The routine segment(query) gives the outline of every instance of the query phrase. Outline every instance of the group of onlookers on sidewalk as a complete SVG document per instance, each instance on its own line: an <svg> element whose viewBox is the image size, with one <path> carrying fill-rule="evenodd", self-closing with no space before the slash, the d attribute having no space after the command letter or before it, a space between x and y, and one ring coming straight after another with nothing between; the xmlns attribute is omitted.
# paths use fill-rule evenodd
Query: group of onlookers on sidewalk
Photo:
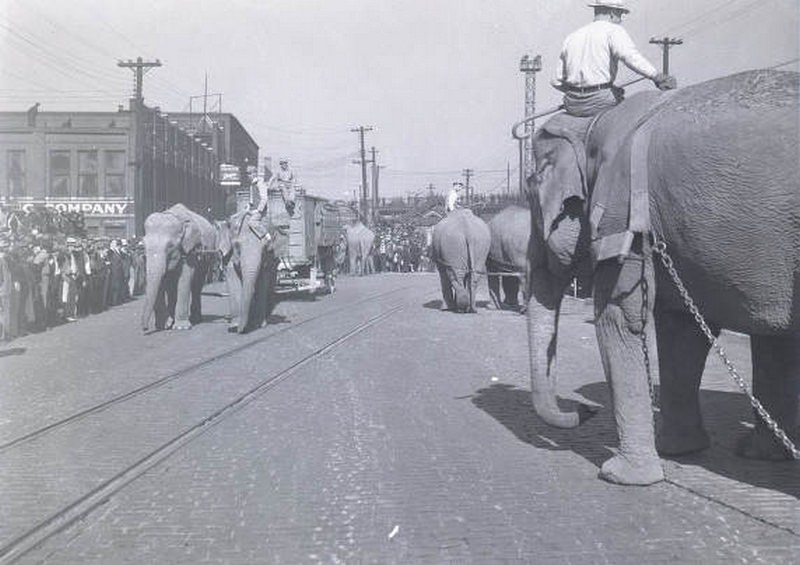
<svg viewBox="0 0 800 565"><path fill-rule="evenodd" d="M7 229L0 229L0 340L5 341L102 311L126 301L143 291L145 282L144 248L141 242L121 239L78 237L61 233L38 234L35 230L23 234Z"/></svg>
<svg viewBox="0 0 800 565"><path fill-rule="evenodd" d="M377 272L414 272L431 270L432 266L429 254L429 245L424 234L413 225L394 224L375 226L376 242L374 253Z"/></svg>

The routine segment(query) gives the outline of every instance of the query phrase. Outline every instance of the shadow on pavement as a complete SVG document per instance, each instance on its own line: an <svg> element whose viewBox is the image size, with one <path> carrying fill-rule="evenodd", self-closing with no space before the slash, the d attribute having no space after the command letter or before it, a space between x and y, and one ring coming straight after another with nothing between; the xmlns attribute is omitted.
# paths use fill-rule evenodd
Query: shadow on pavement
<svg viewBox="0 0 800 565"><path fill-rule="evenodd" d="M473 404L494 418L522 441L538 448L556 451L571 450L598 467L612 454L610 450L618 445L608 387L603 381L580 387L576 392L590 401L605 407L592 419L575 429L559 429L547 425L534 414L529 390L499 383L480 389L470 397ZM702 390L700 399L707 430L712 440L712 447L701 453L685 456L664 458L686 465L696 465L714 474L757 487L777 491L800 499L800 461L774 462L746 460L735 455L734 448L737 439L749 430L742 420L752 421L752 412L747 398L740 393ZM578 402L560 399L559 404L563 410L575 410Z"/></svg>
<svg viewBox="0 0 800 565"><path fill-rule="evenodd" d="M5 357L23 355L28 349L24 347L15 347L4 350L0 350L0 358Z"/></svg>
<svg viewBox="0 0 800 565"><path fill-rule="evenodd" d="M441 309L443 302L444 301L436 299L438 300L432 300L425 303L423 305L424 308L437 310Z"/></svg>

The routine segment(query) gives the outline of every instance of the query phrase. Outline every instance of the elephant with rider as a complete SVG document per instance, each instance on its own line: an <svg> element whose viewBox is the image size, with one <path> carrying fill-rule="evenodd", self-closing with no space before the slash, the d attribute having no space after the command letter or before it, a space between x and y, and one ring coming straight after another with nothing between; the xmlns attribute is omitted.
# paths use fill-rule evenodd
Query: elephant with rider
<svg viewBox="0 0 800 565"><path fill-rule="evenodd" d="M432 237L432 257L438 269L443 297L446 308L451 311L472 313L476 311L475 307L477 290L481 275L486 273L486 262L491 242L489 226L468 208L457 208L449 213L434 226Z"/></svg>
<svg viewBox="0 0 800 565"><path fill-rule="evenodd" d="M532 227L529 255L528 333L533 404L541 418L557 427L574 427L593 413L583 405L575 412L562 412L557 403L556 347L559 315L564 290L580 265L589 260L594 269L595 326L602 362L610 388L619 441L618 453L603 464L599 476L614 483L646 485L664 479L657 451L671 456L705 450L710 443L701 414L698 392L711 342L723 328L751 335L753 394L790 439L796 439L800 380L800 169L798 157L798 73L763 70L746 72L686 87L667 95L649 91L633 96L591 122L583 151L559 132L558 115L538 130L533 141L537 170L528 182ZM738 453L749 458L782 459L790 455L789 444L776 438L759 416L753 429L739 441ZM657 342L659 360L661 425L656 443L648 375L649 353ZM689 295L708 325L700 326L687 304ZM635 189L619 200L621 186ZM635 187L647 186L643 196ZM677 287L673 273L683 282Z"/></svg>
<svg viewBox="0 0 800 565"><path fill-rule="evenodd" d="M258 221L263 224L262 229L254 229L251 222L254 211L243 210L233 215L228 221L219 223L219 251L224 265L229 301L229 331L243 333L251 329L262 327L266 322L275 305L278 263L281 254L285 254L288 243L288 233L277 226L270 226L258 215Z"/></svg>

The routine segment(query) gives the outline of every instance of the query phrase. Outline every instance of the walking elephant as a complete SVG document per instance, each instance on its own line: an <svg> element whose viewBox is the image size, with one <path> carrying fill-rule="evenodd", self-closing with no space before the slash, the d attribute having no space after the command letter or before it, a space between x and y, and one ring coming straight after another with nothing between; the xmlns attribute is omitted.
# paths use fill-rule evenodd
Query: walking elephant
<svg viewBox="0 0 800 565"><path fill-rule="evenodd" d="M751 71L679 89L670 96L649 92L634 96L596 119L586 141L584 162L576 148L545 125L533 138L537 169L529 184L532 218L528 328L533 403L538 414L552 426L573 427L592 414L584 405L575 412L561 412L556 401L556 354L557 322L564 289L579 263L593 256L595 325L603 366L610 386L620 446L618 454L603 464L599 476L614 483L647 485L664 479L657 453L647 374L647 343L657 338L662 422L658 446L663 454L681 454L702 450L710 445L700 411L698 393L710 341L692 317L667 270L653 256L652 249L665 249L715 337L722 327L751 335L754 394L783 430L796 438L800 377L800 168L798 164L798 74L774 71ZM617 234L611 227L634 217L635 196L616 208L598 201L599 191L615 188L634 178L649 185L641 212L650 218L644 228ZM787 452L758 417L753 431L739 442L738 453L751 458L786 458ZM609 248L621 245L622 252L609 254Z"/></svg>
<svg viewBox="0 0 800 565"><path fill-rule="evenodd" d="M288 243L288 236L273 226L265 230L266 236L262 238L252 230L249 221L251 212L241 211L231 217L228 221L220 223L219 250L225 265L225 275L229 299L229 331L241 333L264 325L275 304L275 290L279 257Z"/></svg>
<svg viewBox="0 0 800 565"><path fill-rule="evenodd" d="M491 237L491 243L487 259L488 281L490 296L495 306L499 309L506 307L515 308L519 306L518 298L520 286L523 290L523 299L527 288L525 272L527 265L527 256L531 230L531 221L530 210L521 206L511 205L501 211L488 221ZM501 281L505 300L500 295ZM507 276L494 273L509 273Z"/></svg>
<svg viewBox="0 0 800 565"><path fill-rule="evenodd" d="M375 236L374 232L368 228L360 221L354 224L345 226L345 235L350 272L351 275L360 275L371 274L373 271L372 258Z"/></svg>
<svg viewBox="0 0 800 565"><path fill-rule="evenodd" d="M489 226L469 209L461 208L450 212L434 226L432 238L432 255L438 269L444 301L448 310L474 313L476 293L481 274L486 272L486 263L491 241Z"/></svg>
<svg viewBox="0 0 800 565"><path fill-rule="evenodd" d="M141 317L141 324L144 331L148 330L151 317L155 314L155 328L160 329L172 327L176 329L187 329L201 321L201 295L209 258L217 247L217 230L208 220L181 204L176 204L165 211L151 214L146 218L144 242L146 261L146 278L145 299Z"/></svg>

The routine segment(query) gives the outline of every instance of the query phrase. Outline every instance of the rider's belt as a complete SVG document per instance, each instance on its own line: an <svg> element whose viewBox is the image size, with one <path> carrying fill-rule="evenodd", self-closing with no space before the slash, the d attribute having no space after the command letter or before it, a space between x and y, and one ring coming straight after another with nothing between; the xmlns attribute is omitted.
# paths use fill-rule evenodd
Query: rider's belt
<svg viewBox="0 0 800 565"><path fill-rule="evenodd" d="M611 88L612 84L610 83L606 83L602 84L589 86L577 86L566 84L565 88L568 92L585 93L590 93L595 92L606 89Z"/></svg>

